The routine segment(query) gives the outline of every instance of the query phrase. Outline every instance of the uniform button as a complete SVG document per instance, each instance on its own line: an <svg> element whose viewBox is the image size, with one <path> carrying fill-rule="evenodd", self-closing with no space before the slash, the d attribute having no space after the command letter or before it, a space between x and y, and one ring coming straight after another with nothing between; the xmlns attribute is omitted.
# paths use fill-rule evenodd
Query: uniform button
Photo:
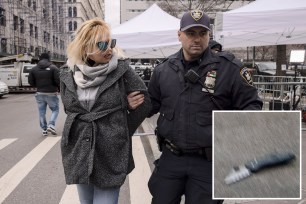
<svg viewBox="0 0 306 204"><path fill-rule="evenodd" d="M164 116L164 113L161 115Z"/></svg>
<svg viewBox="0 0 306 204"><path fill-rule="evenodd" d="M90 138L85 138L85 141L89 142L90 140Z"/></svg>

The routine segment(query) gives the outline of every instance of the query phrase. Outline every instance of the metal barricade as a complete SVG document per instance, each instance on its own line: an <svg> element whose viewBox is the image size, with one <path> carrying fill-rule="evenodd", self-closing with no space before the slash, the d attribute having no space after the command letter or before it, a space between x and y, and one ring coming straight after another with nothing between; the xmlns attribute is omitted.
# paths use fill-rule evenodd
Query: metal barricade
<svg viewBox="0 0 306 204"><path fill-rule="evenodd" d="M258 90L258 93L264 102L263 110L304 110L306 105L306 77L297 77L295 78L291 76L270 76L254 75L253 78L255 86Z"/></svg>

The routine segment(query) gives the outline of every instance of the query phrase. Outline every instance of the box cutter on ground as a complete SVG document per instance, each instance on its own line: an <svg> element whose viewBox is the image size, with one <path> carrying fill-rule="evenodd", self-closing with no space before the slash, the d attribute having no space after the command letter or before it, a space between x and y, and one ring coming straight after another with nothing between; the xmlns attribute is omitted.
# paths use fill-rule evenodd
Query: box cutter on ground
<svg viewBox="0 0 306 204"><path fill-rule="evenodd" d="M268 167L271 167L286 164L295 159L295 155L292 153L285 152L287 153L273 154L271 154L257 160L255 159L243 165L234 167L231 171L229 175L225 178L225 183L227 184L231 184L241 180L249 176L253 173L255 173L259 171Z"/></svg>

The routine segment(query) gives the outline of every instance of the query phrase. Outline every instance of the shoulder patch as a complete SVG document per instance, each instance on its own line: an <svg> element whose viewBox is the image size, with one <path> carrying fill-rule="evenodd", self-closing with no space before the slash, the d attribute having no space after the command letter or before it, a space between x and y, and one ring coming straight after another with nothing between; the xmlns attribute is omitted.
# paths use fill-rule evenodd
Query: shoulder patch
<svg viewBox="0 0 306 204"><path fill-rule="evenodd" d="M246 67L245 67L241 69L240 74L243 79L251 86L255 85L254 84L252 80L251 74L249 72Z"/></svg>

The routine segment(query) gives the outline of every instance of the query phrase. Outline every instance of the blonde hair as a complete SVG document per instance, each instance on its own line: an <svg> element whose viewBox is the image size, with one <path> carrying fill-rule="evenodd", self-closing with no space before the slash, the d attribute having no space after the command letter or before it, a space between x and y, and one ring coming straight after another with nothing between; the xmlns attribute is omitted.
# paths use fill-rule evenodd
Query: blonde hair
<svg viewBox="0 0 306 204"><path fill-rule="evenodd" d="M78 29L75 34L75 36L73 40L69 44L67 48L67 53L69 64L67 65L72 66L76 64L86 60L87 58L87 53L92 53L97 43L98 42L102 40L108 39L112 36L111 35L110 29L107 23L101 19L97 18L95 18L84 22ZM113 48L113 52L117 54L119 58L124 58L124 55L122 50L116 46L117 47Z"/></svg>

